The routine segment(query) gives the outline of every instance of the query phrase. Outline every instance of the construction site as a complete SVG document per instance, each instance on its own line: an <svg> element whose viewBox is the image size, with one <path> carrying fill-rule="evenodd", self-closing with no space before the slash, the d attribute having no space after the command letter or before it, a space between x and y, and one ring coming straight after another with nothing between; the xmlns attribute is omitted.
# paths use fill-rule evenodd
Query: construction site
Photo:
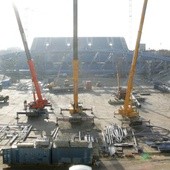
<svg viewBox="0 0 170 170"><path fill-rule="evenodd" d="M76 165L87 166L76 170L142 170L168 170L170 165L170 125L169 120L170 106L169 102L170 94L170 52L166 50L154 51L145 49L145 44L140 43L148 1L144 0L142 10L135 47L133 51L129 50L126 41L124 37L78 37L78 26L77 19L78 15L77 4L77 0L73 0L73 37L35 37L30 49L28 48L27 39L17 7L13 4L14 12L24 48L24 51L14 52L0 55L0 116L1 120L0 127L0 169L6 170L21 169L49 169L72 170Z"/></svg>

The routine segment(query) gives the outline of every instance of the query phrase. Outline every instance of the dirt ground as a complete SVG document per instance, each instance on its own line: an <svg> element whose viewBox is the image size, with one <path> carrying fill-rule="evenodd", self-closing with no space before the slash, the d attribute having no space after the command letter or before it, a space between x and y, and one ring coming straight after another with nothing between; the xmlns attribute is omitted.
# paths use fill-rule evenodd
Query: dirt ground
<svg viewBox="0 0 170 170"><path fill-rule="evenodd" d="M79 93L79 102L82 102L84 107L92 108L95 116L95 129L102 130L108 125L114 123L121 124L119 117L115 117L113 113L117 112L120 106L116 105L112 105L108 104L109 99L113 97L112 95L115 90L116 92L116 80L108 78L104 78L102 81L103 87L93 87L92 91L87 92ZM143 150L149 155L145 156L141 155L136 155L133 157L115 158L117 157L100 157L100 167L93 166L94 170L100 169L103 170L164 170L168 170L170 166L170 155L166 155L155 153L148 147ZM151 125L160 127L167 130L169 133L170 129L170 125L169 121L170 117L170 104L169 102L170 94L161 93L158 91L154 90L152 85L147 84L142 81L142 83L138 81L139 86L134 87L136 90L141 93L145 92L151 94L144 96L146 99L142 106L139 110L140 116L146 120L150 120ZM41 129L40 135L45 132L48 136L56 126L56 116L60 116L60 108L67 108L69 104L73 101L73 94L55 94L47 92L44 92L43 95L44 96L51 101L54 109L54 113L49 115L49 120L40 119L31 121L24 115L20 116L19 122L26 123L31 123L36 128ZM1 93L3 95L9 95L9 104L0 104L0 114L1 124L17 124L16 116L16 112L23 110L23 100L31 101L33 100L31 90L16 90L16 84L7 89L3 89ZM64 128L68 128L70 127L69 123L59 122L59 126ZM3 169L12 169L14 168L9 168L1 163L0 168ZM93 85L100 80L99 78L95 79L91 80ZM86 130L88 130L93 126L85 126ZM65 115L69 115L70 113L64 112ZM55 167L54 169L63 169L61 168ZM113 83L109 87L109 82Z"/></svg>

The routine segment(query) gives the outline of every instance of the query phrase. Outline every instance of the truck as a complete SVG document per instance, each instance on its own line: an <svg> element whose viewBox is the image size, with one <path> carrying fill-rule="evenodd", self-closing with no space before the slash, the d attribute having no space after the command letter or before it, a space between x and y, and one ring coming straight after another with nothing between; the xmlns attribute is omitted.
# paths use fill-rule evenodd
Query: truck
<svg viewBox="0 0 170 170"><path fill-rule="evenodd" d="M0 102L8 103L6 102L9 100L9 96L8 95L4 96L5 95L0 95ZM2 84L0 84L0 91L2 91Z"/></svg>
<svg viewBox="0 0 170 170"><path fill-rule="evenodd" d="M6 102L9 100L9 96L6 96L0 95L0 102L8 103Z"/></svg>

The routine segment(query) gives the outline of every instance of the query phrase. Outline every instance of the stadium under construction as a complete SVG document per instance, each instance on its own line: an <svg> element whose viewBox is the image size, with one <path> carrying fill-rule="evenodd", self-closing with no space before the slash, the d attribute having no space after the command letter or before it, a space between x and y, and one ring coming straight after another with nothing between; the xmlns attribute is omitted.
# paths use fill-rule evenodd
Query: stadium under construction
<svg viewBox="0 0 170 170"><path fill-rule="evenodd" d="M169 114L170 108L169 104L170 90L170 52L166 50L146 50L145 44L140 44L140 40L143 26L147 3L147 0L144 1L135 49L133 51L129 50L126 41L124 37L78 37L77 30L77 0L73 0L73 37L35 37L29 51L26 37L17 7L13 4L14 11L24 48L24 51L20 50L0 54L1 87L0 104L0 149L1 153L0 160L0 169L28 169L38 169L74 169L75 165L79 165L79 167L96 169L107 170L130 170L144 168L149 170L168 169L170 164L170 133Z"/></svg>
<svg viewBox="0 0 170 170"><path fill-rule="evenodd" d="M127 44L124 37L79 37L79 41L78 43L79 51L78 51L80 67L79 69L80 75L96 74L97 75L110 76L116 74L116 65L120 66L119 67L120 73L122 76L127 75L132 61L133 51L128 50ZM69 37L39 37L34 39L31 48L31 53L35 62L38 75L59 75L57 74L66 75L72 75L72 66L73 46L72 42L73 38ZM137 64L137 73L147 75L155 74L159 73L162 69L167 71L170 60L169 57L169 52L164 50L157 51L153 50L145 50L145 44L140 44L139 52L139 56ZM12 73L14 72L22 75L29 74L28 66L26 61L25 52L20 50L19 52L15 52L1 55L1 59L6 65L1 64L1 70Z"/></svg>

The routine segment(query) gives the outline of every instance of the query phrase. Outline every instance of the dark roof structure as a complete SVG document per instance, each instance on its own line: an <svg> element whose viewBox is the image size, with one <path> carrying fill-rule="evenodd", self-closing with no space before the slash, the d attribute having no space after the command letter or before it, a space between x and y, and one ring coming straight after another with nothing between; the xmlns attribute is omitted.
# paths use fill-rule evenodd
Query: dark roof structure
<svg viewBox="0 0 170 170"><path fill-rule="evenodd" d="M78 40L78 47L79 51L86 51L90 50L95 51L101 50L110 51L120 51L124 50L127 51L128 49L126 42L124 38L125 37L79 37ZM64 51L68 51L72 50L72 37L40 37L38 38L34 38L31 48L31 51L35 52L42 51L40 52L45 51L47 50L51 52Z"/></svg>

